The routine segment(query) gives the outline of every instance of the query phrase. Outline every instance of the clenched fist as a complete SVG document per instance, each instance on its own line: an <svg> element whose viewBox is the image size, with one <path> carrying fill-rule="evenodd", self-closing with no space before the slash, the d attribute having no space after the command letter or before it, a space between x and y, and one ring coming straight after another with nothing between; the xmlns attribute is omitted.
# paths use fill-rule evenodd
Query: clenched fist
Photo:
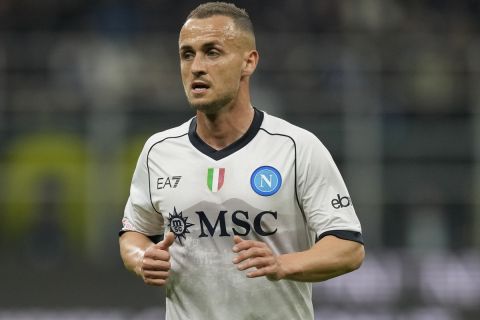
<svg viewBox="0 0 480 320"><path fill-rule="evenodd" d="M169 275L169 271L171 267L170 260L169 247L173 244L175 237L172 232L168 232L164 238L164 240L147 248L141 261L140 272L145 283L149 285L162 286L166 284Z"/></svg>

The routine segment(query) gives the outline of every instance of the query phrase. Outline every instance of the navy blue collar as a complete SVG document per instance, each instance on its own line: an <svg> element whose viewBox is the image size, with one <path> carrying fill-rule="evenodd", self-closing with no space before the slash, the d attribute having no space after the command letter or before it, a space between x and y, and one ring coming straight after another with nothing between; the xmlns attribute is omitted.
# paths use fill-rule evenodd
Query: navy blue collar
<svg viewBox="0 0 480 320"><path fill-rule="evenodd" d="M196 131L197 125L197 120L195 116L190 123L188 135L190 141L195 148L206 155L215 160L219 160L228 156L241 149L245 146L255 137L261 126L265 114L254 107L254 117L251 124L249 128L244 135L234 142L221 150L217 150L213 148L204 142L198 135Z"/></svg>

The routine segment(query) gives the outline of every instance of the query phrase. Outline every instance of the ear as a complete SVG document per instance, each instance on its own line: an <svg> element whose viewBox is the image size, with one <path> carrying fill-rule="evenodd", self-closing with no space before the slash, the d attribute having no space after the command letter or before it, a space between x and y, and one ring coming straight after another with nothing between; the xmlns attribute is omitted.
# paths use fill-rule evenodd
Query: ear
<svg viewBox="0 0 480 320"><path fill-rule="evenodd" d="M251 76L254 72L258 63L259 58L259 54L256 50L252 50L245 53L244 58L242 74L242 76Z"/></svg>

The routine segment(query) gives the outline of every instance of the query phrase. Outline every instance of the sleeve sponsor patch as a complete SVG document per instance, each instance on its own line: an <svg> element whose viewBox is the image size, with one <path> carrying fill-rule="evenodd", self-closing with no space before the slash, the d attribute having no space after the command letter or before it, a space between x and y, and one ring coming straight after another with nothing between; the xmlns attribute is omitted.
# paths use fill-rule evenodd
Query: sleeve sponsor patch
<svg viewBox="0 0 480 320"><path fill-rule="evenodd" d="M136 231L135 227L132 224L129 220L128 218L124 217L122 220L122 226L123 224L122 231Z"/></svg>

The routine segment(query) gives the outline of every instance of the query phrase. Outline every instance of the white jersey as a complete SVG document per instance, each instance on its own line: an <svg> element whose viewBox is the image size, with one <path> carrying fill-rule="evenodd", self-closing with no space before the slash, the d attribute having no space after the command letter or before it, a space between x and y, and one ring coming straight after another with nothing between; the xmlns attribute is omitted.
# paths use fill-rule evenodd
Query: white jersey
<svg viewBox="0 0 480 320"><path fill-rule="evenodd" d="M277 255L307 250L322 236L331 235L350 240L362 242L361 228L343 180L328 151L314 135L285 121L255 109L254 120L244 136L223 150L216 151L201 140L196 133L196 117L178 127L155 134L147 141L139 159L134 175L123 221L123 231L133 230L149 236L159 236L170 230L177 236L171 248L171 271L166 288L166 318L171 320L218 319L314 319L311 284L286 280L271 281L264 277L250 279L232 263L233 235L265 242Z"/></svg>

